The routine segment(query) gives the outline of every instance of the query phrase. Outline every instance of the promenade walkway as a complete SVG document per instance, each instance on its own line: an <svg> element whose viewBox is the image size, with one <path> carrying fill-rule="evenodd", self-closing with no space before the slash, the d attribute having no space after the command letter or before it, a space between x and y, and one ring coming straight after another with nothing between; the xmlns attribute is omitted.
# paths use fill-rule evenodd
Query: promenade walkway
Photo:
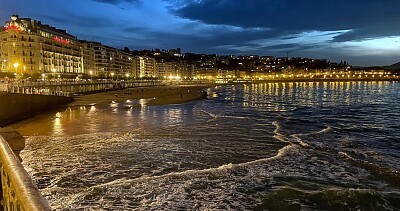
<svg viewBox="0 0 400 211"><path fill-rule="evenodd" d="M5 91L11 93L34 94L50 95L65 96L73 96L77 94L92 92L96 92L104 90L111 90L127 88L143 86L153 86L161 84L161 81L155 80L137 80L125 81L103 80L93 80L88 81L52 81L30 82L10 82L6 84L2 83L0 86L0 91Z"/></svg>

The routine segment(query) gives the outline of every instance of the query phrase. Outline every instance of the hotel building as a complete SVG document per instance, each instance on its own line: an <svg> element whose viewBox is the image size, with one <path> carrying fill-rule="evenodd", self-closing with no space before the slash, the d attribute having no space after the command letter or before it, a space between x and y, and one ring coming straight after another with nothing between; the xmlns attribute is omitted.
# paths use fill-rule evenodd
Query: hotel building
<svg viewBox="0 0 400 211"><path fill-rule="evenodd" d="M85 67L89 68L93 64L89 58L93 53L92 49L88 48L87 44L80 41L74 36L63 30L47 25L43 24L39 21L33 20L29 18L20 18L16 15L13 15L10 21L7 21L5 27L0 30L0 57L2 61L1 70L5 72L12 72L19 76L23 74L50 74L75 75L85 73Z"/></svg>
<svg viewBox="0 0 400 211"><path fill-rule="evenodd" d="M0 29L0 57L1 61L0 72L12 72L18 77L24 74L31 75L39 74L47 76L74 77L84 74L104 77L105 78L117 77L120 78L139 75L136 72L139 65L139 59L129 53L102 44L98 42L92 42L80 40L76 37L68 33L64 30L43 24L39 21L28 18L19 18L18 15L13 15L10 21L6 22L5 27Z"/></svg>

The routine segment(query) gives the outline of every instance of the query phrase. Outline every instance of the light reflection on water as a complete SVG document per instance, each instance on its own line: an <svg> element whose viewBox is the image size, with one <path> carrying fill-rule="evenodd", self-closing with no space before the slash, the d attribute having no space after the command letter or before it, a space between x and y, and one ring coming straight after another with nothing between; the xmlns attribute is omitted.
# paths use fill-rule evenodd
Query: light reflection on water
<svg viewBox="0 0 400 211"><path fill-rule="evenodd" d="M194 121L193 116L195 106L189 107L181 107L171 106L168 108L160 108L145 105L148 100L144 99L121 102L113 102L108 105L98 105L84 106L69 108L64 111L60 111L55 114L45 114L14 125L23 135L71 135L112 131L116 132L120 131L129 131L131 127L137 129L143 127L173 125L181 123L190 123ZM231 87L233 95L226 95L222 96L225 101L236 104L241 103L241 108L256 108L263 111L289 111L299 106L316 106L323 107L339 105L350 105L367 103L370 104L376 104L383 103L380 97L372 98L369 95L384 95L387 91L383 93L382 87L388 87L395 90L394 82L359 82L311 82L277 83L248 84ZM221 97L221 93L218 88L209 89L210 95L210 99L217 99ZM26 124L26 122L34 122L34 124Z"/></svg>
<svg viewBox="0 0 400 211"><path fill-rule="evenodd" d="M54 208L70 210L77 209L108 209L112 210L147 209L174 209L179 208L191 210L208 209L241 210L281 207L288 208L294 204L306 210L319 209L344 209L351 204L363 210L394 209L396 201L400 200L400 192L392 173L400 169L398 158L400 151L398 139L399 135L400 86L398 82L299 82L295 83L268 83L215 87L208 89L209 99L179 105L157 106L145 106L143 100L73 108L53 114L39 116L31 120L16 124L21 132L27 136L27 148L22 154L24 162Z"/></svg>
<svg viewBox="0 0 400 211"><path fill-rule="evenodd" d="M243 107L250 107L260 105L256 103L265 103L265 100L268 100L278 107L272 109L276 111L283 110L288 110L287 106L292 103L296 103L305 106L321 106L348 105L356 103L379 103L380 99L371 99L370 95L377 95L382 94L382 87L395 82L367 82L358 81L354 82L317 82L273 83L258 84L244 85L243 92ZM276 102L280 102L280 104L276 104Z"/></svg>

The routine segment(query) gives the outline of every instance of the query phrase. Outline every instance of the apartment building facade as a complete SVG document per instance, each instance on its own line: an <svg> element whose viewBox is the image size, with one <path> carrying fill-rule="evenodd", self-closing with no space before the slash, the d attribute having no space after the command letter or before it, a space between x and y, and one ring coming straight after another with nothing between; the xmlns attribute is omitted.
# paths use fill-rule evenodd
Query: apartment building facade
<svg viewBox="0 0 400 211"><path fill-rule="evenodd" d="M17 78L38 75L42 77L47 77L72 78L84 76L120 79L127 78L131 79L152 78L164 79L173 78L191 78L193 73L193 65L189 65L183 62L175 62L171 61L165 62L149 56L137 56L129 52L105 45L99 42L80 40L63 29L59 29L30 18L21 18L17 15L12 15L11 20L6 22L4 28L0 28L0 62L1 60L0 72L4 72L13 73Z"/></svg>
<svg viewBox="0 0 400 211"><path fill-rule="evenodd" d="M14 72L14 74L22 76L24 74L32 75L33 74L51 74L74 75L85 73L85 64L87 68L91 65L89 58L84 64L84 57L91 57L91 50L84 43L80 41L74 36L69 34L65 31L48 25L43 24L39 21L28 18L20 18L16 15L13 15L10 21L7 21L5 27L0 32L0 57L2 60L2 65L1 70L5 72Z"/></svg>

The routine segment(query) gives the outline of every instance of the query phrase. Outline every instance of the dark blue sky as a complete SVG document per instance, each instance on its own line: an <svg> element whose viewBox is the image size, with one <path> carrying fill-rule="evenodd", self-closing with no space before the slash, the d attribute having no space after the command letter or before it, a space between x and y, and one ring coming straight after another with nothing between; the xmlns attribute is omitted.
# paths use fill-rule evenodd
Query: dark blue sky
<svg viewBox="0 0 400 211"><path fill-rule="evenodd" d="M290 51L289 56L300 57L325 58L332 61L347 60L350 64L363 66L376 65L387 65L400 61L400 0L254 0L70 0L66 1L48 0L1 0L0 20L3 24L13 12L23 17L29 17L68 31L82 39L98 41L117 48L128 47L132 49L152 49L157 48L166 49L180 47L185 52L246 55L253 54L283 57Z"/></svg>

